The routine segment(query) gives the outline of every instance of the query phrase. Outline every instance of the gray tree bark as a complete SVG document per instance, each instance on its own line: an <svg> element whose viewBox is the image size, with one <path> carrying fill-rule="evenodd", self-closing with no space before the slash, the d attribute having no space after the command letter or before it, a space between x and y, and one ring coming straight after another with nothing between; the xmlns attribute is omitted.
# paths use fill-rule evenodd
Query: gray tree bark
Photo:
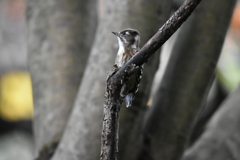
<svg viewBox="0 0 240 160"><path fill-rule="evenodd" d="M80 87L71 117L66 129L62 140L52 160L62 159L63 160L73 160L82 159L87 160L98 159L100 155L100 138L102 126L102 119L104 95L105 80L106 78L107 72L114 63L114 61L118 48L118 43L116 38L111 33L111 31L119 31L125 28L134 28L140 31L141 35L141 42L143 43L153 35L161 24L166 18L158 15L161 14L166 15L164 8L166 2L162 5L154 0L147 2L142 0L134 1L127 0L119 1L106 0L104 5L104 11L98 28L95 42L93 46L89 60L82 83ZM132 107L128 110L129 114L121 118L129 123L129 120L134 119L134 115L141 111L141 108L136 110L136 104L141 105L146 103L151 82L154 73L158 65L158 57L150 60L148 64L145 65L145 73L143 81L150 83L143 85L147 88L145 92L142 86L140 92L137 96L145 97L141 102L138 97L134 102L134 107ZM125 131L120 133L120 138L123 142L126 135L121 135L128 133ZM124 130L132 126L124 126ZM122 146L128 145L129 141L126 142ZM120 151L124 152L123 146Z"/></svg>
<svg viewBox="0 0 240 160"><path fill-rule="evenodd" d="M240 156L240 151L239 153L240 147L240 108L239 106L240 102L240 86L235 92L231 93L227 99L223 102L219 109L214 115L211 119L206 128L206 130L200 138L196 142L193 146L186 151L182 159L183 160L204 160L208 159L215 160L224 160L229 159L238 160Z"/></svg>
<svg viewBox="0 0 240 160"><path fill-rule="evenodd" d="M189 137L189 145L190 145L196 141L202 133L204 130L207 123L212 116L220 106L220 105L227 95L221 85L216 78L215 79L208 94L207 98L204 105L202 107L197 116L192 129L191 133Z"/></svg>
<svg viewBox="0 0 240 160"><path fill-rule="evenodd" d="M194 13L186 23L180 32L168 63L167 68L160 86L156 95L154 98L152 106L147 114L144 126L145 142L146 147L150 148L149 154L152 154L152 159L166 159L171 160L180 158L183 152L193 122L197 112L201 106L205 97L209 84L211 81L224 39L230 20L235 2L235 0L227 1L210 0L208 1L203 1Z"/></svg>
<svg viewBox="0 0 240 160"><path fill-rule="evenodd" d="M97 2L94 0L85 1L53 0L47 1L29 0L27 3L28 38L28 46L29 64L33 87L34 101L34 129L36 148L37 152L45 145L49 145L54 141L60 138L69 116L77 91L79 85L83 74L93 40L97 23L97 11L96 7Z"/></svg>

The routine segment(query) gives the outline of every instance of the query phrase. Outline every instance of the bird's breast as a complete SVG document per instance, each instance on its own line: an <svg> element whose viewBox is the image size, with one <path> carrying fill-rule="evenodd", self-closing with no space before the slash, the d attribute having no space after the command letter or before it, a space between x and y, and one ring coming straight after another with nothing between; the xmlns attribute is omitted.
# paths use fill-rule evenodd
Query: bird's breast
<svg viewBox="0 0 240 160"><path fill-rule="evenodd" d="M119 67L121 67L135 55L136 51L134 50L127 50L129 51L120 52L120 49L119 51L116 58L115 64Z"/></svg>

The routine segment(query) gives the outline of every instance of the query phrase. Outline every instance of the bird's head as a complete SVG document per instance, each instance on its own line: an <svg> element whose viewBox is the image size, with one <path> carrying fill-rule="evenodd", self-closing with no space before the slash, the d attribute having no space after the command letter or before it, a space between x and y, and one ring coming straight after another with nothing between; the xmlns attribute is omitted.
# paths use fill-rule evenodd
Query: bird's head
<svg viewBox="0 0 240 160"><path fill-rule="evenodd" d="M117 36L120 49L122 46L125 50L132 49L138 49L139 47L140 38L140 34L137 30L128 28L126 29L125 29L119 32L112 32L113 34Z"/></svg>

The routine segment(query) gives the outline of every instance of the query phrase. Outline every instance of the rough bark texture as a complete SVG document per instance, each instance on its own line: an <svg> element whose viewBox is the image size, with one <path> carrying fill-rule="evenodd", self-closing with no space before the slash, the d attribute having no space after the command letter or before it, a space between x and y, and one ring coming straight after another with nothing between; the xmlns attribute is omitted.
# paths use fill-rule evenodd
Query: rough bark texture
<svg viewBox="0 0 240 160"><path fill-rule="evenodd" d="M118 66L114 65L111 72L108 75L108 77L106 83L105 96L105 100L103 112L103 127L101 137L101 151L100 160L113 160L117 159L118 149L118 144L119 124L119 113L123 100L121 96L120 97L121 87L121 82L112 83L112 81L108 81L114 73L118 70ZM120 81L124 82L125 83L124 79L123 77ZM127 72L130 70L126 70L126 75L124 76L127 76Z"/></svg>
<svg viewBox="0 0 240 160"><path fill-rule="evenodd" d="M98 159L100 154L100 144L102 124L102 119L104 96L104 89L107 72L114 62L118 48L117 38L112 35L111 31L119 31L125 28L135 28L141 33L141 42L143 43L153 35L161 24L157 24L163 21L162 17L157 17L157 15L166 11L160 10L165 7L160 7L160 3L153 0L149 2L141 0L133 1L129 0L119 1L115 1L105 0L104 11L97 32L96 40L93 47L87 68L86 69L83 81L79 91L73 112L65 133L57 152L53 159L76 159L80 158L86 160ZM158 58L150 59L149 63L145 65L145 70L151 71L150 77L154 72L158 65ZM152 72L150 68L155 68ZM91 154L89 154L88 150L91 150ZM140 93L145 92L141 89ZM135 110L131 109L130 112Z"/></svg>
<svg viewBox="0 0 240 160"><path fill-rule="evenodd" d="M210 0L208 1L203 1L194 13L183 27L179 34L167 67L164 77L153 102L152 106L147 114L144 126L145 141L147 141L152 154L154 159L166 159L171 160L180 158L183 152L185 143L195 116L202 103L207 89L213 75L214 71L221 49L229 23L232 14L232 10L236 0L226 1Z"/></svg>
<svg viewBox="0 0 240 160"><path fill-rule="evenodd" d="M208 159L215 160L225 160L227 159L238 160L240 156L240 151L239 153L240 147L240 106L239 108L240 101L240 86L235 92L231 93L227 99L223 103L218 111L214 114L206 128L206 130L197 142L189 149L185 153L182 160L204 160Z"/></svg>
<svg viewBox="0 0 240 160"><path fill-rule="evenodd" d="M40 150L43 146L48 144L60 137L63 131L73 104L81 78L83 74L91 46L92 46L97 20L96 12L97 12L96 6L97 2L94 0L83 1L85 0L72 1L66 0L52 0L48 1L28 0L27 5L28 35L28 45L29 63L33 86L34 100L34 130L35 134L36 150Z"/></svg>

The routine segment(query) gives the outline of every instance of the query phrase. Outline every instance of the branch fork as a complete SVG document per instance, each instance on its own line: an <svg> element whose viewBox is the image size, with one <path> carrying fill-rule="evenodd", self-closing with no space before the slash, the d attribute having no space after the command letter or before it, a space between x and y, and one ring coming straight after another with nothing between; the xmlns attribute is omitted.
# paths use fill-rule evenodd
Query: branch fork
<svg viewBox="0 0 240 160"><path fill-rule="evenodd" d="M117 155L118 151L118 140L119 118L119 114L120 108L122 104L123 99L121 95L120 95L122 87L126 78L133 73L137 67L142 65L147 62L150 57L163 45L191 14L197 6L202 0L186 0L183 4L164 25L160 29L143 47L140 51L135 54L125 65L120 68L114 65L108 75L105 92L105 98L103 118L103 124L101 148L101 152L100 159L103 160L116 160Z"/></svg>

